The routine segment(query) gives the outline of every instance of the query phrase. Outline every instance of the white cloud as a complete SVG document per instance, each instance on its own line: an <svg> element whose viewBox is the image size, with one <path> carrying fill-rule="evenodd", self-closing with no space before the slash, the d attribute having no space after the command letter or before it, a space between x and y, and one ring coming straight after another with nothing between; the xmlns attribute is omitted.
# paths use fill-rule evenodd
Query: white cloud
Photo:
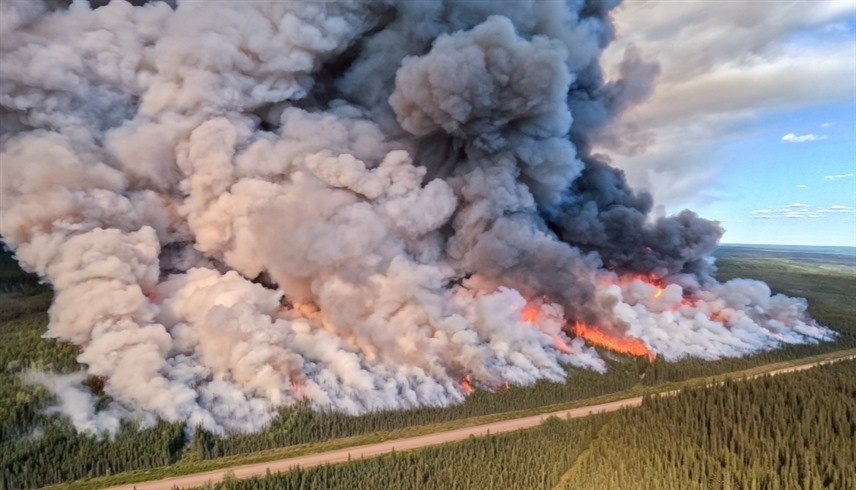
<svg viewBox="0 0 856 490"><path fill-rule="evenodd" d="M845 33L849 31L849 28L846 23L834 23L826 26L822 31L829 33Z"/></svg>
<svg viewBox="0 0 856 490"><path fill-rule="evenodd" d="M844 174L830 175L824 176L824 179L831 180L839 180L841 179L854 177L854 173L846 173Z"/></svg>
<svg viewBox="0 0 856 490"><path fill-rule="evenodd" d="M727 163L717 152L717 143L755 132L761 116L777 111L791 111L821 103L851 100L856 96L856 57L852 56L855 42L849 36L824 34L827 26L850 22L856 15L856 3L831 0L770 0L762 2L664 2L627 1L614 12L617 37L603 57L607 77L614 79L625 49L634 45L644 58L659 61L662 70L650 99L631 109L607 131L608 135L598 142L597 150L610 155L614 164L624 169L632 184L647 188L661 204L684 206L698 204L696 197L713 182ZM680 189L661 184L682 181Z"/></svg>
<svg viewBox="0 0 856 490"><path fill-rule="evenodd" d="M808 188L808 186L804 184L798 184L797 183L796 188Z"/></svg>
<svg viewBox="0 0 856 490"><path fill-rule="evenodd" d="M800 143L816 141L822 140L828 138L825 136L818 136L812 133L801 135L797 135L794 133L789 133L781 137L781 141L787 143Z"/></svg>
<svg viewBox="0 0 856 490"><path fill-rule="evenodd" d="M822 218L830 214L836 214L845 213L852 214L856 213L856 209L843 205L833 205L827 208L817 209L811 209L808 205L801 203L793 203L780 208L764 208L751 211L751 217L757 219L775 219L779 218L798 219L809 219Z"/></svg>
<svg viewBox="0 0 856 490"><path fill-rule="evenodd" d="M826 209L819 210L818 212L826 214L835 213L845 213L852 214L856 213L856 209L854 209L844 205L834 205Z"/></svg>
<svg viewBox="0 0 856 490"><path fill-rule="evenodd" d="M777 209L765 209L753 210L751 214L753 218L760 219L788 218L792 219L805 218L822 218L824 214L817 211L813 211L806 208L779 208Z"/></svg>
<svg viewBox="0 0 856 490"><path fill-rule="evenodd" d="M833 124L835 123L827 122L826 122L819 125L821 126L819 127L824 128L829 128L835 125Z"/></svg>

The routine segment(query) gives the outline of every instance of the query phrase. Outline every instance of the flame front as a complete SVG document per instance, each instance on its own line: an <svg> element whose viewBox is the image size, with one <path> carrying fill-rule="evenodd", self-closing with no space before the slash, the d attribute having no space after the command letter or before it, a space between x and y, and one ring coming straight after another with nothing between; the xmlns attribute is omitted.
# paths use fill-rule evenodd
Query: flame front
<svg viewBox="0 0 856 490"><path fill-rule="evenodd" d="M619 337L615 335L605 332L596 327L590 326L583 322L577 321L574 327L574 333L589 343L598 346L617 352L638 356L647 356L650 361L653 361L655 356L640 339L628 336Z"/></svg>
<svg viewBox="0 0 856 490"><path fill-rule="evenodd" d="M303 396L303 389L299 382L297 380L293 379L289 382L292 388L298 396Z"/></svg>
<svg viewBox="0 0 856 490"><path fill-rule="evenodd" d="M539 318L540 312L540 304L536 302L529 302L523 309L521 315L522 321L527 324L533 324L537 322Z"/></svg>
<svg viewBox="0 0 856 490"><path fill-rule="evenodd" d="M620 280L620 282L628 281L640 281L655 287L655 291L653 295L654 298L660 298L664 291L666 285L664 281L656 276L652 275L638 274L630 274L632 275L623 276Z"/></svg>
<svg viewBox="0 0 856 490"><path fill-rule="evenodd" d="M471 377L468 373L462 380L461 378L460 385L465 394L468 395L472 394L474 391L471 381Z"/></svg>
<svg viewBox="0 0 856 490"><path fill-rule="evenodd" d="M528 303L521 312L521 320L528 325L535 325L537 328L542 329L537 325L541 318L541 311L543 304L543 300L535 300ZM553 339L553 346L555 350L564 354L570 354L571 350L563 337L558 334L551 334Z"/></svg>

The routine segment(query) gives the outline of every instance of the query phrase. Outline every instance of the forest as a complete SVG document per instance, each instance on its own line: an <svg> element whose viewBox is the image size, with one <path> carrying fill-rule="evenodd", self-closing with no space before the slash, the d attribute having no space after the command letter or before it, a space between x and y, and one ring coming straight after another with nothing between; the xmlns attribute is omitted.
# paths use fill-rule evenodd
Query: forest
<svg viewBox="0 0 856 490"><path fill-rule="evenodd" d="M711 489L837 489L854 488L856 471L856 362L851 360L800 372L753 380L728 382L719 387L686 390L676 397L656 397L645 400L642 410L627 410L615 416L591 445L588 457L580 461L562 488Z"/></svg>
<svg viewBox="0 0 856 490"><path fill-rule="evenodd" d="M763 258L771 254L742 254L727 250L719 261L719 278L753 277L768 281L774 290L809 298L811 315L841 333L835 342L813 345L788 347L744 358L715 361L685 360L673 363L602 353L610 366L606 375L568 367L568 383L541 382L531 386L489 392L479 389L460 406L374 413L357 417L311 411L300 407L285 409L266 430L256 434L236 434L224 437L198 430L187 434L180 425L161 422L152 428L140 429L132 422L125 424L114 439L102 440L90 434L77 433L69 421L51 410L54 400L46 388L30 381L32 372L72 373L78 371L75 347L42 337L52 296L50 289L19 269L8 253L0 256L0 391L0 488L31 488L135 470L155 468L184 468L184 464L228 456L327 440L545 406L618 392L639 385L656 386L664 383L746 369L765 364L835 351L856 346L856 321L851 300L845 296L856 280L854 269L821 258L814 262L794 257ZM85 384L96 393L101 393L98 379L86 379Z"/></svg>
<svg viewBox="0 0 856 490"><path fill-rule="evenodd" d="M357 488L448 489L497 488L570 490L575 489L794 489L853 488L856 463L856 363L850 360L798 372L744 381L730 381L714 387L686 389L674 396L646 397L642 407L570 420L550 419L535 429L483 437L406 453L294 471L246 480L229 479L206 488L221 490L262 489L345 489Z"/></svg>

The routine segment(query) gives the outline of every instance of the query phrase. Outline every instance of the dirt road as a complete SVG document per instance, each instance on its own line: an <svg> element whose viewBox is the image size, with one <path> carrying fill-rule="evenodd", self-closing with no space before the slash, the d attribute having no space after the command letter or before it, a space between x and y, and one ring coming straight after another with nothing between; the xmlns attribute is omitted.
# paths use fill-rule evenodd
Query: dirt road
<svg viewBox="0 0 856 490"><path fill-rule="evenodd" d="M221 481L227 471L233 473L236 478L244 478L265 475L268 469L273 473L287 470L299 466L303 468L332 463L381 455L395 450L402 451L466 439L470 436L480 436L489 433L495 434L537 426L549 417L570 418L582 417L594 413L615 411L625 407L636 407L641 405L642 397L634 397L606 403L542 414L414 437L289 458L269 462L237 466L230 468L114 487L110 490L167 490L177 487L183 488L200 486L210 482ZM765 374L774 375L803 370L821 364L855 358L856 356L849 356L838 359L795 366L774 371ZM662 395L672 394L677 392L669 392Z"/></svg>
<svg viewBox="0 0 856 490"><path fill-rule="evenodd" d="M246 478L258 475L265 475L268 469L274 473L287 470L296 466L304 468L328 463L332 463L375 456L391 452L392 450L401 451L466 439L470 436L479 436L517 430L537 426L550 416L565 418L582 417L593 413L614 411L626 407L641 406L642 396L608 403L560 411L464 428L443 432L373 444L255 464L238 466L230 468L147 482L111 487L115 490L132 490L168 490L176 486L184 488L203 485L207 483L221 480L226 472L230 471L238 478Z"/></svg>

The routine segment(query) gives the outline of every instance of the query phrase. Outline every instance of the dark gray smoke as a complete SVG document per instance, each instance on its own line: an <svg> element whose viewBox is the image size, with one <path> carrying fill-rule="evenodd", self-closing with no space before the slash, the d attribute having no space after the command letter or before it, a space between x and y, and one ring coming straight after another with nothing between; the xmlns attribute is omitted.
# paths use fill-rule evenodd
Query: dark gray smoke
<svg viewBox="0 0 856 490"><path fill-rule="evenodd" d="M712 268L706 258L715 247L724 230L715 222L699 218L693 211L685 210L675 216L651 219L652 199L648 193L636 193L628 187L622 172L593 158L586 158L587 165L578 179L572 184L569 198L549 220L562 239L582 249L596 252L608 269L621 273L635 273L661 278L678 273L692 273L704 280Z"/></svg>
<svg viewBox="0 0 856 490"><path fill-rule="evenodd" d="M122 417L182 421L218 432L259 430L279 407L301 402L351 413L461 402L463 377L484 388L565 378L564 363L600 370L606 365L573 327L578 322L667 358L738 356L788 343L815 342L832 335L805 315L805 301L771 295L766 285L749 280L718 284L709 277L709 254L723 230L688 211L654 220L650 196L630 190L620 172L590 153L587 141L622 111L649 95L659 69L628 49L617 80L605 81L597 60L614 34L608 15L617 2L343 0L336 2L93 2L11 0L0 3L0 206L0 233L24 266L50 281L56 292L46 335L81 346L78 359L87 373L104 377L111 406L98 411L77 377L31 376L51 387L80 430L112 431Z"/></svg>

